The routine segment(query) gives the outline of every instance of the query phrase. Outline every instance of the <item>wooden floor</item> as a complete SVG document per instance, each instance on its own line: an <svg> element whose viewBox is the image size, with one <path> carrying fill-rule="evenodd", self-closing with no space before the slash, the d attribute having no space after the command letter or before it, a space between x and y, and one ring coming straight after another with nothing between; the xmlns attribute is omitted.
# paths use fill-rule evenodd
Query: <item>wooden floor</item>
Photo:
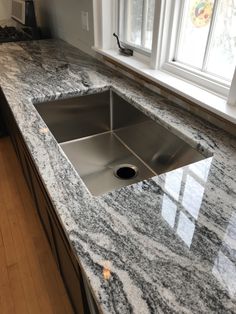
<svg viewBox="0 0 236 314"><path fill-rule="evenodd" d="M45 314L50 313L73 313L60 276L55 263L31 198L9 138L0 138L0 313L33 314L41 313Z"/></svg>

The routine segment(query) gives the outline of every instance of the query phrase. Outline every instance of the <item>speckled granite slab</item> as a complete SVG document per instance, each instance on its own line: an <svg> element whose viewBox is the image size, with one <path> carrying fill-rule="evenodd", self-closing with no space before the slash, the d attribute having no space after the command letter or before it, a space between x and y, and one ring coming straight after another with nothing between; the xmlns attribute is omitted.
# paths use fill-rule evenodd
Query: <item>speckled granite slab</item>
<svg viewBox="0 0 236 314"><path fill-rule="evenodd" d="M236 139L223 131L196 118L169 101L145 89L141 86L125 78L74 48L60 41L50 40L46 41L0 45L0 84L55 207L56 211L69 238L101 311L106 314L117 313L123 314L130 313L236 313ZM34 108L33 103L56 98L98 92L112 88L119 94L161 124L185 140L209 158L199 162L98 197L91 195L50 132L45 131L46 126Z"/></svg>

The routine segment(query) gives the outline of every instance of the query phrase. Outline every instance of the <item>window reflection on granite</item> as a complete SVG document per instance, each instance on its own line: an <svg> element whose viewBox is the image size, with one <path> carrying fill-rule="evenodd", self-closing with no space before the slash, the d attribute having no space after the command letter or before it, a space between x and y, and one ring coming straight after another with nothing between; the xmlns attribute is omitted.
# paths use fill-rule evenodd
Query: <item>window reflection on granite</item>
<svg viewBox="0 0 236 314"><path fill-rule="evenodd" d="M212 160L212 158L208 158L185 167L167 173L164 177L164 191L162 203L162 216L168 224L177 234L186 245L190 248L195 230L195 222L198 218L204 193L205 186L209 172Z"/></svg>
<svg viewBox="0 0 236 314"><path fill-rule="evenodd" d="M179 237L183 240L188 247L192 246L191 245L194 232L195 228L195 224L181 211L180 210L179 221L178 219L177 229L177 233Z"/></svg>
<svg viewBox="0 0 236 314"><path fill-rule="evenodd" d="M219 252L217 258L216 258L212 273L225 289L227 289L229 294L231 298L236 297L236 267L234 263L220 251Z"/></svg>
<svg viewBox="0 0 236 314"><path fill-rule="evenodd" d="M190 175L187 175L184 192L183 195L182 204L187 211L197 220L202 201L203 196L204 192L204 186L200 183L194 178Z"/></svg>
<svg viewBox="0 0 236 314"><path fill-rule="evenodd" d="M162 202L162 209L161 213L163 218L185 244L190 248L193 238L195 230L195 224L198 218L201 206L207 180L212 160L212 157L185 167L183 168L172 171L162 176L164 183L164 192ZM229 294L230 298L236 298L236 213L233 213L230 219L223 239L223 243L213 263L212 273L221 285Z"/></svg>
<svg viewBox="0 0 236 314"><path fill-rule="evenodd" d="M214 266L212 272L213 274L220 283L228 292L231 298L236 298L236 214L234 213L231 218L228 225L224 238L223 244L215 260ZM227 252L227 256L222 252Z"/></svg>
<svg viewBox="0 0 236 314"><path fill-rule="evenodd" d="M233 213L230 220L225 233L224 240L225 246L228 246L230 249L231 247L230 253L230 257L236 261L236 213Z"/></svg>
<svg viewBox="0 0 236 314"><path fill-rule="evenodd" d="M162 215L163 217L172 228L174 227L175 223L177 208L177 206L165 193L163 197L162 210Z"/></svg>
<svg viewBox="0 0 236 314"><path fill-rule="evenodd" d="M165 189L174 199L178 201L180 193L181 186L183 175L183 168L182 170L181 168L166 174L165 183Z"/></svg>

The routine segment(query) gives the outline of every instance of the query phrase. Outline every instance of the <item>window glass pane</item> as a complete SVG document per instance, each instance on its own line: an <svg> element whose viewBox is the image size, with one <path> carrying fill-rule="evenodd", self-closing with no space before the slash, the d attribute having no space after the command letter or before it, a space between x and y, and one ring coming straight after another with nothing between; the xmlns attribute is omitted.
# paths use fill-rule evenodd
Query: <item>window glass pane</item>
<svg viewBox="0 0 236 314"><path fill-rule="evenodd" d="M146 28L146 32L144 46L147 49L151 50L152 46L153 27L154 17L155 0L151 0L147 1L148 5L147 20Z"/></svg>
<svg viewBox="0 0 236 314"><path fill-rule="evenodd" d="M202 68L202 65L208 36L210 24L214 2L214 0L186 0L183 15L183 19L181 25L180 36L179 40L177 53L176 60L184 63L198 68Z"/></svg>
<svg viewBox="0 0 236 314"><path fill-rule="evenodd" d="M154 14L155 0L121 0L120 3L122 3L123 12L120 12L121 16L120 17L120 23L124 23L121 28L124 31L120 34L121 40L133 46L136 46L140 48L144 48L151 51L152 44L153 24L154 18Z"/></svg>
<svg viewBox="0 0 236 314"><path fill-rule="evenodd" d="M132 44L139 45L140 47L141 43L141 39L142 21L143 1L141 0L128 0L126 6L127 6L126 15L126 33L125 31L126 37L126 41Z"/></svg>
<svg viewBox="0 0 236 314"><path fill-rule="evenodd" d="M217 12L216 21L214 27L212 42L210 50L207 68L207 71L223 77L230 80L232 79L233 74L236 63L236 0L219 0L219 6Z"/></svg>

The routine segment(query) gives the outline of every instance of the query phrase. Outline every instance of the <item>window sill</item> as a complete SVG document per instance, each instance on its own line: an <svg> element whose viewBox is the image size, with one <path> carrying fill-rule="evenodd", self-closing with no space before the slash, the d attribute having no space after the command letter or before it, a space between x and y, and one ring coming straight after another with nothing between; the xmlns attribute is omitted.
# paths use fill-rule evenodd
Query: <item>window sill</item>
<svg viewBox="0 0 236 314"><path fill-rule="evenodd" d="M220 97L208 91L204 90L199 87L173 76L166 72L158 70L154 70L150 69L148 62L142 59L135 56L131 57L121 56L118 51L114 49L103 50L98 48L92 47L96 52L111 59L132 70L135 71L146 78L174 92L196 104L203 108L204 108L233 123L236 124L236 106L232 106L227 104L226 99Z"/></svg>

